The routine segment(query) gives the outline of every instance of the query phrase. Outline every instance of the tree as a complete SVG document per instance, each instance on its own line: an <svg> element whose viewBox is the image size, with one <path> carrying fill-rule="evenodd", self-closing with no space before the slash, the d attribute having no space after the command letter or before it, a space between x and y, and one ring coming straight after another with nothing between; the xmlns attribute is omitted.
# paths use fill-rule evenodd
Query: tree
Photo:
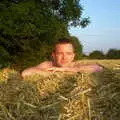
<svg viewBox="0 0 120 120"><path fill-rule="evenodd" d="M35 61L34 64L50 58L50 52L52 51L52 47L53 43L61 37L67 36L68 37L69 36L68 27L72 25L74 26L79 25L84 28L89 23L89 19L87 18L83 18L81 17L83 10L80 4L80 0L10 0L12 1L6 0L2 0L0 3L0 33L0 44L5 50L11 56L12 60L11 62L21 61L27 65L27 62L29 62L28 65L30 65L31 61ZM35 58L39 58L39 60L37 59Z"/></svg>
<svg viewBox="0 0 120 120"><path fill-rule="evenodd" d="M102 51L94 50L96 51L94 51L89 54L89 58L92 59L104 59L105 57Z"/></svg>
<svg viewBox="0 0 120 120"><path fill-rule="evenodd" d="M73 42L75 48L75 52L76 54L75 59L81 59L83 54L83 47L78 38L74 36L71 36L71 38Z"/></svg>
<svg viewBox="0 0 120 120"><path fill-rule="evenodd" d="M106 57L109 59L120 59L120 50L114 49L109 49L107 53L106 52Z"/></svg>

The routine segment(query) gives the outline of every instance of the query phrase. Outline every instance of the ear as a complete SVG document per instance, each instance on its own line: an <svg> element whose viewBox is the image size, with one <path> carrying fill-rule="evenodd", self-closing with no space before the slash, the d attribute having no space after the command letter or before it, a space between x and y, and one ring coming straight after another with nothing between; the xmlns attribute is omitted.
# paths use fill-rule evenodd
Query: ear
<svg viewBox="0 0 120 120"><path fill-rule="evenodd" d="M75 53L73 56L73 60L75 60Z"/></svg>
<svg viewBox="0 0 120 120"><path fill-rule="evenodd" d="M75 57L75 53L73 53L73 60Z"/></svg>
<svg viewBox="0 0 120 120"><path fill-rule="evenodd" d="M55 52L52 52L52 58L55 59Z"/></svg>

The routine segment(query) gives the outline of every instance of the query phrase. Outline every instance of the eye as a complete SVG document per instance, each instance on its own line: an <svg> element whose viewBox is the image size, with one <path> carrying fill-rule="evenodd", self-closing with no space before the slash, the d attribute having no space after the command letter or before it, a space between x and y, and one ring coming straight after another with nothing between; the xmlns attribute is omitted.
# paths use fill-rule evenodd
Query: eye
<svg viewBox="0 0 120 120"><path fill-rule="evenodd" d="M68 52L67 55L72 55L73 53L72 52Z"/></svg>
<svg viewBox="0 0 120 120"><path fill-rule="evenodd" d="M62 55L62 53L61 52L57 52L56 55Z"/></svg>

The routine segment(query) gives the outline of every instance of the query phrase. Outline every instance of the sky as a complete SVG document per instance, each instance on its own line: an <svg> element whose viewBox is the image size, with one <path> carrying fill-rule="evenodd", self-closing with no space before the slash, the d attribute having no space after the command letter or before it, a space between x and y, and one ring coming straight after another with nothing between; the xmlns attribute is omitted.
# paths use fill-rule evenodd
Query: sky
<svg viewBox="0 0 120 120"><path fill-rule="evenodd" d="M110 49L112 48L115 49L120 49L120 0L80 0L80 2L84 9L83 13L83 17L90 17L90 19L91 23L85 28L84 29L79 27L71 27L69 30L69 31L72 36L77 36L83 46L83 51L85 54L89 54L91 52L95 50L99 50L105 53Z"/></svg>

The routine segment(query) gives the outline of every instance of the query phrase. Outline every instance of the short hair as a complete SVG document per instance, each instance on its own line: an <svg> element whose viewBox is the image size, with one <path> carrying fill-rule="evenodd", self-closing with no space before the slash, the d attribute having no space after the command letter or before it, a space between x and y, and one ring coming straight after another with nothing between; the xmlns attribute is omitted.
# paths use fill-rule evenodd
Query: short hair
<svg viewBox="0 0 120 120"><path fill-rule="evenodd" d="M55 43L55 47L57 44L72 44L73 48L74 49L75 49L75 45L72 39L70 38L62 38L58 39L59 40Z"/></svg>

